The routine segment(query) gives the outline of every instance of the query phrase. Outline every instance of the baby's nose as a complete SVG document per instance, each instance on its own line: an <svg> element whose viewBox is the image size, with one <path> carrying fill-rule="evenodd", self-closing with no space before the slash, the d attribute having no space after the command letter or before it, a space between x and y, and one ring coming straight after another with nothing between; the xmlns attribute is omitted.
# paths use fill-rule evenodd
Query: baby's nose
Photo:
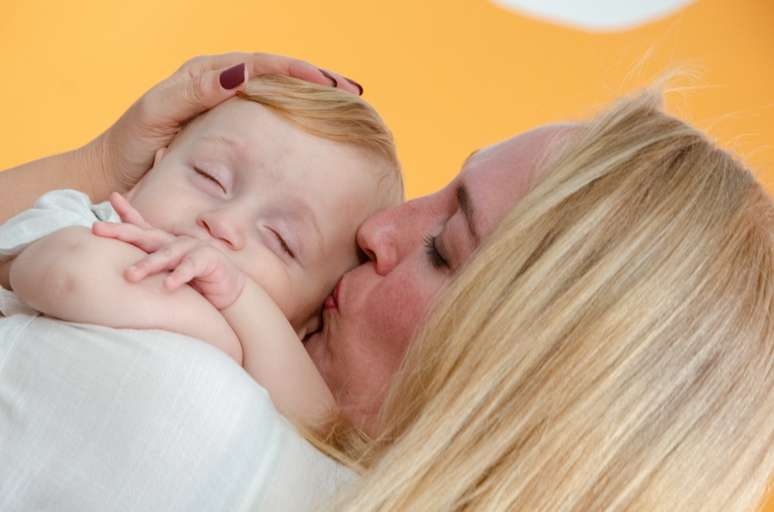
<svg viewBox="0 0 774 512"><path fill-rule="evenodd" d="M231 216L224 212L208 212L201 215L197 220L197 224L201 227L213 238L220 240L233 250L239 250L243 248L245 244L244 235L237 223Z"/></svg>

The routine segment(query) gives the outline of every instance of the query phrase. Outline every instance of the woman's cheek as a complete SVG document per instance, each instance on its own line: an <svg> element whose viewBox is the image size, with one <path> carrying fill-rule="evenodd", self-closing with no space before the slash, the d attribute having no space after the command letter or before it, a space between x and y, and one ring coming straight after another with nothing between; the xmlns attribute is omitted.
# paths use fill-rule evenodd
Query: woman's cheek
<svg viewBox="0 0 774 512"><path fill-rule="evenodd" d="M375 310L383 312L373 322L375 331L386 344L387 350L393 358L402 359L410 341L421 327L427 314L431 308L436 293L442 286L442 282L433 276L415 272L413 276L407 276L394 286L383 291L383 306L389 305Z"/></svg>

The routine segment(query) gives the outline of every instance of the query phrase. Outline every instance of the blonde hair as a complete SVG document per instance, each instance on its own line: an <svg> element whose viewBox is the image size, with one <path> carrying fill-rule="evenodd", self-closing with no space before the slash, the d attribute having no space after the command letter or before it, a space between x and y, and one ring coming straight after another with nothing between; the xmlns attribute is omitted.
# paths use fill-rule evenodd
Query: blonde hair
<svg viewBox="0 0 774 512"><path fill-rule="evenodd" d="M381 187L385 200L382 205L386 207L402 202L404 195L404 186L393 135L375 109L359 97L332 87L320 85L282 75L260 75L249 80L236 95L242 99L259 103L311 135L356 147L377 157L370 172L381 172ZM326 440L327 434L324 427L313 428L294 421L299 433L322 452L339 462L352 466L358 466L347 451L343 450ZM340 424L344 419L335 412L326 424Z"/></svg>
<svg viewBox="0 0 774 512"><path fill-rule="evenodd" d="M363 512L379 510L662 511L687 510L743 511L759 506L774 465L774 288L773 205L751 173L695 129L660 111L660 91L653 89L623 101L574 132L544 163L543 178L497 227L443 295L411 347L382 407L383 434L358 455L367 472L332 509Z"/></svg>
<svg viewBox="0 0 774 512"><path fill-rule="evenodd" d="M389 191L401 201L403 197L403 184L399 161L397 155L393 135L375 109L359 97L332 87L324 86L285 76L275 75L263 75L250 79L237 95L243 99L256 102L266 107L308 133L321 138L350 145L366 151L378 157L386 166L386 170L382 176L383 180L391 184ZM374 169L385 167L375 165Z"/></svg>

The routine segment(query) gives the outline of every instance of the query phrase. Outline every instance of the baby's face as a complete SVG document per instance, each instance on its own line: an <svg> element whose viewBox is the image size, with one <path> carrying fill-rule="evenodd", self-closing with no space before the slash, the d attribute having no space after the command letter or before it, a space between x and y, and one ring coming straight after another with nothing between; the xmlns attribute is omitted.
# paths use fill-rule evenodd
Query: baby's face
<svg viewBox="0 0 774 512"><path fill-rule="evenodd" d="M375 169L378 159L358 149L309 135L259 104L241 99L232 99L196 119L179 134L167 150L158 154L153 169L129 192L128 199L152 225L178 235L188 235L211 240L249 277L262 286L278 305L301 337L315 328L321 304L343 273L359 263L355 237L358 226L373 212L390 205L389 195L379 189L379 177L385 169Z"/></svg>

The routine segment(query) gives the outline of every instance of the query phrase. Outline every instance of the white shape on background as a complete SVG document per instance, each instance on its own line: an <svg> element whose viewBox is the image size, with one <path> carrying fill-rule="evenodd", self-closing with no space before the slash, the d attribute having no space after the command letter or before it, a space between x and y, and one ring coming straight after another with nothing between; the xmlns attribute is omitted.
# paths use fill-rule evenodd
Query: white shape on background
<svg viewBox="0 0 774 512"><path fill-rule="evenodd" d="M668 15L681 8L693 2L695 0L493 0L494 3L513 11L543 19L549 21L593 31L614 31L628 29Z"/></svg>

